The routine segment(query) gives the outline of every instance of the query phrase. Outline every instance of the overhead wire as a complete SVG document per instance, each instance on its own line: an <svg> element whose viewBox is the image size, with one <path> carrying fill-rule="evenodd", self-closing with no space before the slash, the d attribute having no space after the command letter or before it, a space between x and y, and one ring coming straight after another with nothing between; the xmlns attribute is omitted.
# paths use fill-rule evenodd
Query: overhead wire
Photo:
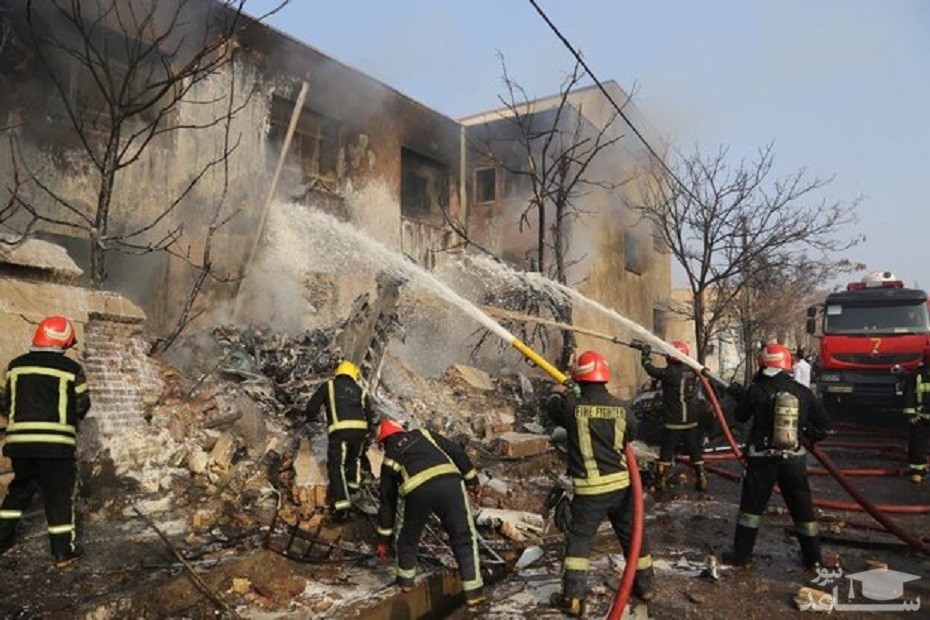
<svg viewBox="0 0 930 620"><path fill-rule="evenodd" d="M621 118L645 147L650 155L661 167L672 180L687 194L693 199L698 200L688 187L667 164L665 160L655 149L623 110L623 106L619 105L596 76L586 62L583 57L547 15L535 0L529 0L529 2L539 15L585 71Z"/></svg>

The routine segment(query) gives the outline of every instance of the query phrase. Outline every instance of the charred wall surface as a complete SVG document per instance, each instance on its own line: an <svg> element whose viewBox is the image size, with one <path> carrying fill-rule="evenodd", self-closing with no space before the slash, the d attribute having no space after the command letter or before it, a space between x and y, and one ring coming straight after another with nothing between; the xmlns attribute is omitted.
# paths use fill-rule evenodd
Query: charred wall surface
<svg viewBox="0 0 930 620"><path fill-rule="evenodd" d="M295 201L348 218L374 237L430 267L452 241L442 211L461 218L463 189L460 127L458 123L297 41L242 15L235 36L224 51L233 61L195 87L164 122L176 128L153 140L136 163L117 173L109 232L117 234L146 226L165 212L168 206L222 150L224 135L222 124L196 129L222 113L232 90L237 111L230 130L237 147L229 159L229 181L223 217L236 213L214 238L214 270L225 275L239 276L256 233L262 207L302 80L309 82L309 89L276 193L278 199ZM101 182L61 104L61 94L33 47L22 3L0 0L0 16L4 33L0 79L0 127L10 126L20 167L84 212L92 214ZM108 252L108 288L122 292L145 308L154 331L170 326L194 276L189 262L198 262L211 216L224 187L222 165L213 166L182 201L137 241L154 242L175 230L180 237L173 257L159 251L136 256ZM74 215L63 210L34 182L23 188L22 198L60 223L41 223L35 230L65 246L83 268L89 255L87 234L72 227ZM11 186L14 173L12 153L4 146L0 148L0 185ZM210 294L221 297L235 290L235 285L214 285ZM24 229L28 220L23 214L9 223ZM73 81L75 77L66 71L57 74ZM70 81L64 92L75 92Z"/></svg>

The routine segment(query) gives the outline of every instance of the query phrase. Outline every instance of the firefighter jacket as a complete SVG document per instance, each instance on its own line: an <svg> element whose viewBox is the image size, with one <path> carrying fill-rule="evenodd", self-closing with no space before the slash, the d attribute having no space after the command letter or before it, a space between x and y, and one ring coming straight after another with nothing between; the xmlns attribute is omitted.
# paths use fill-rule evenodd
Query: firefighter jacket
<svg viewBox="0 0 930 620"><path fill-rule="evenodd" d="M384 441L385 452L381 470L380 485L381 504L379 512L378 533L381 537L392 535L395 513L398 499L405 497L433 479L445 476L456 476L462 478L468 487L478 486L477 474L469 457L458 444L434 432L423 429L388 436Z"/></svg>
<svg viewBox="0 0 930 620"><path fill-rule="evenodd" d="M346 375L338 375L319 386L312 396L307 406L306 413L308 420L313 420L317 418L321 407L325 408L327 433L331 433L342 430L370 430L374 425L374 418L369 397L366 391L361 388L355 380Z"/></svg>
<svg viewBox="0 0 930 620"><path fill-rule="evenodd" d="M80 364L64 355L59 349L48 350L34 350L12 360L7 369L2 397L0 401L0 412L7 417L4 455L10 458L74 458L78 425L91 407L85 375Z"/></svg>
<svg viewBox="0 0 930 620"><path fill-rule="evenodd" d="M674 430L684 430L698 427L697 411L693 404L694 397L696 393L697 377L693 369L680 363L669 363L663 368L655 367L648 358L644 358L642 364L648 375L661 381L663 401L663 423L666 428Z"/></svg>
<svg viewBox="0 0 930 620"><path fill-rule="evenodd" d="M903 410L904 415L910 417L916 416L920 419L930 420L930 375L927 368L922 365L913 371L906 373L903 379L904 385L905 406Z"/></svg>
<svg viewBox="0 0 930 620"><path fill-rule="evenodd" d="M568 437L568 474L572 480L575 493L579 495L597 495L628 488L629 478L624 452L625 445L635 435L635 419L624 402L611 395L605 385L597 383L580 383L580 396L569 393L551 395L547 404L549 416L555 424L566 429Z"/></svg>
<svg viewBox="0 0 930 620"><path fill-rule="evenodd" d="M734 415L737 421L742 422L752 420L748 443L748 456L787 456L803 454L805 451L799 440L799 449L789 451L776 449L774 440L775 426L775 400L778 393L787 392L798 400L798 414L797 423L798 439L804 437L813 442L820 441L826 437L831 424L825 409L810 389L798 383L785 371L771 376L760 371L739 399Z"/></svg>

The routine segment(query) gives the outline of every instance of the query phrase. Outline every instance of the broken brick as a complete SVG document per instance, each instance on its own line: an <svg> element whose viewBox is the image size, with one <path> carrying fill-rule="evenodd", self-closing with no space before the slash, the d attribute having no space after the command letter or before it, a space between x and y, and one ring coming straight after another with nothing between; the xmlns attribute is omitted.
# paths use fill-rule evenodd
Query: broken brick
<svg viewBox="0 0 930 620"><path fill-rule="evenodd" d="M496 452L501 455L511 457L524 457L533 456L545 453L548 449L550 444L549 436L528 433L507 432L496 439L494 443Z"/></svg>

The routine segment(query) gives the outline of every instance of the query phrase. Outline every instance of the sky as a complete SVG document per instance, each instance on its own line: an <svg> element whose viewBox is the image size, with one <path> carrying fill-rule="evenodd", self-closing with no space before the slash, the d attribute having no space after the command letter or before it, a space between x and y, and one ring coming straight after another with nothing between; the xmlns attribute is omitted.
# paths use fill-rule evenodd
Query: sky
<svg viewBox="0 0 930 620"><path fill-rule="evenodd" d="M774 141L777 169L784 174L804 167L811 175L834 178L822 196L829 200L860 201L859 223L848 232L865 234L866 241L847 253L847 258L866 264L870 271L892 270L910 285L930 286L930 207L926 182L930 174L930 1L924 0L588 0L538 0L543 9L584 56L596 76L635 91L635 102L653 129L683 151L729 145L734 156L751 155L761 146ZM498 52L505 57L509 73L534 97L555 93L574 61L526 0L340 0L336 2L293 1L269 20L270 24L448 116L459 117L498 106L502 88ZM275 0L251 0L246 6L251 14L262 14Z"/></svg>

